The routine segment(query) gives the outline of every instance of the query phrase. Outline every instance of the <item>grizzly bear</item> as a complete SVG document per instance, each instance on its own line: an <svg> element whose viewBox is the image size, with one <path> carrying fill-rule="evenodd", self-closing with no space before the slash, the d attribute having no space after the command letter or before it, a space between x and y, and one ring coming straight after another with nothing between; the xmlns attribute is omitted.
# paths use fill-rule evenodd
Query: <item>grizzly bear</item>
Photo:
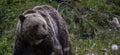
<svg viewBox="0 0 120 55"><path fill-rule="evenodd" d="M68 31L66 26L66 22L64 20L61 16L56 9L48 5L40 5L42 6L37 6L30 10L25 11L24 13L19 16L19 20L17 25L16 34L14 47L13 51L13 55L72 55L71 46L70 40L68 35Z"/></svg>

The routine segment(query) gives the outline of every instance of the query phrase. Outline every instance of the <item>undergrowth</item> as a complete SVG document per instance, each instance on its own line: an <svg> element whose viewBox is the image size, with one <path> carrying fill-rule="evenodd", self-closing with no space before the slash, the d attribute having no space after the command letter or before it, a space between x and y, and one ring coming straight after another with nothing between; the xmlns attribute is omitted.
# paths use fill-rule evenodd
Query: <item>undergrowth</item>
<svg viewBox="0 0 120 55"><path fill-rule="evenodd" d="M120 55L119 50L113 52L111 48L113 44L119 45L118 46L119 48L120 42L120 34L119 29L115 30L110 28L109 21L108 23L108 18L111 16L116 16L118 19L119 21L120 17L120 1L118 0L85 0L81 0L75 1L71 0L67 2L63 2L61 3L57 1L44 0L45 1L37 0L2 0L0 2L0 55L12 55L13 46L14 40L15 35L16 25L18 18L19 15L26 10L31 9L35 6L46 4L50 5L54 7L58 10L65 20L67 24L69 32L69 35L72 43L73 49L74 54L77 55L82 55L94 53L94 54L103 55L107 54L110 55ZM93 35L89 36L84 36L84 33L90 33ZM87 8L91 8L93 10L85 9Z"/></svg>

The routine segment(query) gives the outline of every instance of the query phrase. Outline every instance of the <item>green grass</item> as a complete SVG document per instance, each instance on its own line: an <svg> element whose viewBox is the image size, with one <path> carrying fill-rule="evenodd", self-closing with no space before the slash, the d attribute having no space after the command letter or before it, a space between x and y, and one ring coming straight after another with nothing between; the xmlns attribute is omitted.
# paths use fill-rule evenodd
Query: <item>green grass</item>
<svg viewBox="0 0 120 55"><path fill-rule="evenodd" d="M120 41L119 43L119 41L120 37L118 36L117 38L111 37L102 39L98 38L94 39L88 39L90 38L86 39L82 40L82 39L77 40L74 38L72 38L72 44L74 47L73 46L74 52L75 53L79 53L81 55L85 55L85 53L86 51L84 50L88 50L90 52L94 52L100 55L105 53L101 50L103 49L107 49L108 53L108 54L112 55L116 54L119 55L120 53L119 52L120 50L119 50L116 52L112 51L111 47L112 47L113 44L117 44L119 46ZM71 37L73 37L72 35Z"/></svg>
<svg viewBox="0 0 120 55"><path fill-rule="evenodd" d="M51 2L50 2L47 0L41 1L43 0L36 1L38 0L31 1L33 0L25 0L27 1L21 0L1 0L0 3L0 36L0 55L12 55L13 46L15 34L16 24L17 24L18 16L24 12L26 10L31 9L35 6L46 4L50 5L56 8L56 9L59 8L58 10L62 15L64 18L65 19L70 19L70 22L67 22L67 24L69 31L70 34L69 35L72 43L73 49L73 53L74 51L75 55L85 55L86 52L92 52L96 53L100 55L104 55L104 51L103 53L102 49L107 49L108 53L108 55L120 55L120 50L116 51L112 51L111 48L111 47L113 44L117 44L120 48L120 34L119 30L117 31L116 32L116 36L113 36L113 34L114 30L110 31L109 32L110 27L109 23L107 21L109 17L109 15L113 15L117 16L120 21L120 7L119 3L120 1L118 0L113 1L114 4L109 3L109 1L107 0L80 0L76 2L76 6L72 3L65 5L65 4L60 5L59 3L55 1ZM91 7L95 9L95 12L91 13L93 14L87 13L86 12L86 17L80 17L83 16L82 12L78 11L77 8L82 8L87 6L88 7ZM93 39L91 38L83 39L79 39L81 38L83 33L86 32L93 32L91 31L95 30L96 34ZM59 7L58 7L59 5L61 6ZM113 0L109 0L111 1Z"/></svg>

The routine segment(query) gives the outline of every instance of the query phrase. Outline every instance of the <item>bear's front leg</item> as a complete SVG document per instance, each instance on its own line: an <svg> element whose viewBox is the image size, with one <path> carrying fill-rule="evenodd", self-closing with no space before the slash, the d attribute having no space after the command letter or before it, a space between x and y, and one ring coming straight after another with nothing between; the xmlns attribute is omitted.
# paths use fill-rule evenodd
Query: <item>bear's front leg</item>
<svg viewBox="0 0 120 55"><path fill-rule="evenodd" d="M62 47L56 37L53 37L54 42L53 40L53 42L54 50L51 55L63 55L63 52Z"/></svg>

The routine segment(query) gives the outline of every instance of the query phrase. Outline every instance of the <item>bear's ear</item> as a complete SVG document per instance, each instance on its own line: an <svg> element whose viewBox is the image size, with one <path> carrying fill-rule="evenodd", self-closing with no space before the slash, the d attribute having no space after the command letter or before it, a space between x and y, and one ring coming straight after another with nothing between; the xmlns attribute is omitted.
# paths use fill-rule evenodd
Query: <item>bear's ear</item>
<svg viewBox="0 0 120 55"><path fill-rule="evenodd" d="M21 22L23 22L25 18L25 16L23 15L19 15L19 18Z"/></svg>

